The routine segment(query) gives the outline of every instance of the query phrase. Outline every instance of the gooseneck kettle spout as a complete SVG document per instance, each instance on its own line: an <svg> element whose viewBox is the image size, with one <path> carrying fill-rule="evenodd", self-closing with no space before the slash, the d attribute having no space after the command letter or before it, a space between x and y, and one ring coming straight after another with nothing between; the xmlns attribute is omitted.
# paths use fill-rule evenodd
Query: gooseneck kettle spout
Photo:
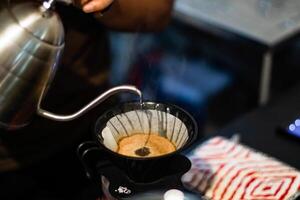
<svg viewBox="0 0 300 200"><path fill-rule="evenodd" d="M110 96L119 92L129 92L134 93L141 97L141 93L136 87L126 85L113 88L98 96L97 98L77 112L67 116L59 115L49 112L41 108L41 102L54 77L59 65L58 64L62 54L65 44L65 34L63 25L59 16L52 7L58 1L68 2L65 0L46 0L41 4L35 1L2 0L0 3L0 126L9 129L16 129L21 128L30 123L33 116L37 114L48 119L59 121L69 121L81 116L99 104Z"/></svg>
<svg viewBox="0 0 300 200"><path fill-rule="evenodd" d="M43 95L42 95L38 104L38 109L37 111L40 116L53 120L58 121L70 121L80 117L92 109L111 96L117 93L124 92L131 92L139 96L140 99L142 99L142 94L140 90L139 90L134 86L126 85L122 85L124 86L120 86L112 88L103 93L87 105L81 109L77 112L69 115L58 115L44 110L40 108L40 106Z"/></svg>

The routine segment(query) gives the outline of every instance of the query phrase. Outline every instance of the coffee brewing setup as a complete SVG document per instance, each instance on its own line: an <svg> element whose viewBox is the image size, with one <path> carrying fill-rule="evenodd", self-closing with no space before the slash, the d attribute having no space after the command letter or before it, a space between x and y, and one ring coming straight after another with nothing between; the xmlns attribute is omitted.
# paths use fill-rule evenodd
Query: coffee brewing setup
<svg viewBox="0 0 300 200"><path fill-rule="evenodd" d="M78 147L78 155L85 169L87 175L101 190L106 199L113 200L120 200L127 199L132 200L136 199L157 200L168 200L172 199L187 200L199 199L200 197L189 196L181 192L184 188L181 182L181 178L191 167L191 163L189 159L182 154L195 140L198 134L197 125L192 116L182 109L174 105L151 102L143 102L143 106L138 102L134 103L125 103L109 110L97 119L94 131L94 141L85 142ZM120 140L125 137L129 137L137 133L147 135L151 134L156 134L166 139L174 144L176 148L174 152L153 157L141 156L136 157L124 155L117 153L118 145ZM178 192L184 196L181 198L164 198L165 194L174 190Z"/></svg>
<svg viewBox="0 0 300 200"><path fill-rule="evenodd" d="M116 108L110 110L100 117L95 126L94 134L95 141L85 142L78 147L78 155L89 177L99 188L108 199L142 199L138 195L148 194L149 198L144 199L162 199L154 195L149 195L148 191L166 191L170 189L182 189L181 176L191 168L191 161L180 153L184 150L194 141L197 135L197 126L193 118L185 111L175 106L151 102L125 103ZM8 129L18 129L27 125L35 114L56 121L68 121L78 118L112 95L121 92L128 92L136 94L142 100L142 93L135 86L125 85L109 89L77 112L69 115L60 115L52 113L41 108L41 104L57 70L64 47L64 29L60 18L53 8L55 1L51 0L41 2L25 2L17 0L0 1L0 127ZM115 153L120 138L136 133L148 134L154 133L166 139L174 144L177 149L173 152L154 157L132 157Z"/></svg>

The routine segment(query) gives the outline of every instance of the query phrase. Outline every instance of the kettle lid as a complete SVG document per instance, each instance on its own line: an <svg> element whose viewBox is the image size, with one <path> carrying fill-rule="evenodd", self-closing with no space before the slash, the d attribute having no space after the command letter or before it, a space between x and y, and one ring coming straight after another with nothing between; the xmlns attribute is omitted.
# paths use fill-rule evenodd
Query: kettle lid
<svg viewBox="0 0 300 200"><path fill-rule="evenodd" d="M11 1L9 3L9 9L12 14L17 21L20 26L40 40L47 43L52 45L59 46L64 43L64 30L63 25L59 16L55 11L49 10L45 11L42 7L38 2L21 2L15 3Z"/></svg>

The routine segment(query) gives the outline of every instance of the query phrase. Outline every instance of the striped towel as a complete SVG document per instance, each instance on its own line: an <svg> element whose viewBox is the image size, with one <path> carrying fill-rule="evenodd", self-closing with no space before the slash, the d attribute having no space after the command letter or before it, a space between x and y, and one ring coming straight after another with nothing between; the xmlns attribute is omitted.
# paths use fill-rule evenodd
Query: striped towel
<svg viewBox="0 0 300 200"><path fill-rule="evenodd" d="M182 180L185 186L189 189L199 192L207 198L213 200L292 200L297 198L300 194L300 173L295 169L283 163L245 146L221 137L214 137L196 148L189 156L192 162L192 167L190 171L184 175Z"/></svg>

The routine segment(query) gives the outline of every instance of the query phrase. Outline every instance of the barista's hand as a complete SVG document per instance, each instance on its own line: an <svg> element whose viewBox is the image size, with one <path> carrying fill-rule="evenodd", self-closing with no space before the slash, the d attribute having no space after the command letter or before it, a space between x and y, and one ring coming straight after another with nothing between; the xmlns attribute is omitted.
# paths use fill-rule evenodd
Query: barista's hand
<svg viewBox="0 0 300 200"><path fill-rule="evenodd" d="M101 11L100 12L104 10L110 6L114 0L75 0L76 4L82 7L83 11L87 13L97 12Z"/></svg>

